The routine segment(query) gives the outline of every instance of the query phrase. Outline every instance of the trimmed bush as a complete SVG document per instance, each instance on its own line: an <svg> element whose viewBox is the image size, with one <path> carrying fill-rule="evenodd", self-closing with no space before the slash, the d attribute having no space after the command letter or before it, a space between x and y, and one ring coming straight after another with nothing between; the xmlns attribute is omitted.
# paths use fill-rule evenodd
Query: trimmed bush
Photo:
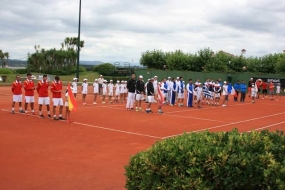
<svg viewBox="0 0 285 190"><path fill-rule="evenodd" d="M152 189L204 189L218 190L227 189L285 189L285 138L283 132L278 131L274 132L264 131L258 132L240 133L235 129L230 132L224 132L212 133L207 131L205 132L186 134L158 142L149 149L137 154L130 159L129 165L125 167L126 173L126 188L130 190L141 189L149 190Z"/></svg>
<svg viewBox="0 0 285 190"><path fill-rule="evenodd" d="M14 70L16 74L27 74L28 72L28 70L26 69L16 69Z"/></svg>
<svg viewBox="0 0 285 190"><path fill-rule="evenodd" d="M113 74L115 69L116 69L114 65L109 63L105 63L103 64L97 65L93 67L93 71L98 73L104 76L107 76Z"/></svg>
<svg viewBox="0 0 285 190"><path fill-rule="evenodd" d="M6 68L0 68L0 74L14 74L13 70Z"/></svg>

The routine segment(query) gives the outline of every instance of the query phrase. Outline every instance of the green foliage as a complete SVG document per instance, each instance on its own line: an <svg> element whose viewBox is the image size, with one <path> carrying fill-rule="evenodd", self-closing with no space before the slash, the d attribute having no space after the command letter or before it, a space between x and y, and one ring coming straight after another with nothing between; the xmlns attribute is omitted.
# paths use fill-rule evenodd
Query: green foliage
<svg viewBox="0 0 285 190"><path fill-rule="evenodd" d="M76 65L77 61L77 42L78 42L77 38L71 38L67 37L61 45L62 47L58 50L54 48L47 50L42 48L41 50L39 45L35 45L35 53L29 54L28 55L27 69L35 72L39 72L51 74L53 73L72 74L72 70L75 65ZM80 41L80 49L84 47L84 41Z"/></svg>
<svg viewBox="0 0 285 190"><path fill-rule="evenodd" d="M13 71L17 74L27 74L28 73L27 69L16 69Z"/></svg>
<svg viewBox="0 0 285 190"><path fill-rule="evenodd" d="M157 68L158 69L162 69L163 67L166 63L166 53L162 52L162 50L154 50L152 51L147 51L142 53L140 60L140 64L149 68L153 69Z"/></svg>
<svg viewBox="0 0 285 190"><path fill-rule="evenodd" d="M242 55L233 55L226 52L220 51L215 53L209 48L200 49L196 54L186 53L181 50L177 50L174 52L164 52L160 50L156 50L143 52L140 61L140 65L146 66L150 69L162 69L166 63L168 69L172 70L191 71L200 72L204 71L209 72L248 72L271 73L282 73L282 65L278 66L277 63L283 61L280 61L280 57L284 57L284 54L272 54L266 55L262 57L251 57L247 58ZM245 67L245 69L242 68Z"/></svg>
<svg viewBox="0 0 285 190"><path fill-rule="evenodd" d="M277 60L277 62L275 68L276 72L279 73L285 73L285 54L282 54Z"/></svg>
<svg viewBox="0 0 285 190"><path fill-rule="evenodd" d="M126 173L126 189L137 189L145 190L154 189L210 189L214 190L231 189L285 189L285 137L283 132L271 132L267 131L244 133L240 133L235 129L230 132L224 132L212 133L207 131L205 132L186 134L158 142L149 149L139 153L131 158L129 165L125 167Z"/></svg>
<svg viewBox="0 0 285 190"><path fill-rule="evenodd" d="M115 69L116 69L114 65L109 63L103 63L105 64L101 64L93 67L93 71L98 73L104 76L104 75L106 76L111 75L113 74Z"/></svg>
<svg viewBox="0 0 285 190"><path fill-rule="evenodd" d="M0 74L11 74L16 73L12 70L7 68L0 68Z"/></svg>

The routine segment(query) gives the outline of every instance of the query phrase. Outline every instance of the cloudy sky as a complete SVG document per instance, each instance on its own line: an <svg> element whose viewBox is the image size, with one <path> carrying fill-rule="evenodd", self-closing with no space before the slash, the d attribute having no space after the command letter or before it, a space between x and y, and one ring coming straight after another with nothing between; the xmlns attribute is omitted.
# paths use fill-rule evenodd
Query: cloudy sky
<svg viewBox="0 0 285 190"><path fill-rule="evenodd" d="M138 63L142 52L147 50L160 49L164 51L174 51L179 48L185 52L194 53L202 48L209 47L215 52L223 50L236 55L241 53L241 49L246 49L246 56L260 56L271 53L279 53L285 50L285 1L279 0L178 0L105 0L101 1L91 0L82 0L82 10L81 39L85 41L85 46L81 53L81 60L111 62L122 61ZM9 52L12 59L25 58L28 52L34 53L33 45L38 44L44 49L55 48L60 48L60 43L67 37L77 37L79 0L0 0L0 49Z"/></svg>

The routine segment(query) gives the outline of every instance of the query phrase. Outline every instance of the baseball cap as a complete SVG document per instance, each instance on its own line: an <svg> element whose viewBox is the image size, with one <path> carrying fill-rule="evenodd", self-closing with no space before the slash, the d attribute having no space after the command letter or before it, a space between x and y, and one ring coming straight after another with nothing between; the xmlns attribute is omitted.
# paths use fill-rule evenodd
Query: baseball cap
<svg viewBox="0 0 285 190"><path fill-rule="evenodd" d="M98 81L98 79L95 79L95 81Z"/></svg>
<svg viewBox="0 0 285 190"><path fill-rule="evenodd" d="M154 78L157 78L157 76L154 76Z"/></svg>
<svg viewBox="0 0 285 190"><path fill-rule="evenodd" d="M73 80L77 80L77 78L73 78Z"/></svg>
<svg viewBox="0 0 285 190"><path fill-rule="evenodd" d="M149 79L152 80L154 80L154 78Z"/></svg>
<svg viewBox="0 0 285 190"><path fill-rule="evenodd" d="M224 84L228 82L224 81Z"/></svg>
<svg viewBox="0 0 285 190"><path fill-rule="evenodd" d="M141 76L140 74L139 78L143 78L142 74Z"/></svg>
<svg viewBox="0 0 285 190"><path fill-rule="evenodd" d="M84 78L86 79L83 79L83 81L87 81L89 79Z"/></svg>

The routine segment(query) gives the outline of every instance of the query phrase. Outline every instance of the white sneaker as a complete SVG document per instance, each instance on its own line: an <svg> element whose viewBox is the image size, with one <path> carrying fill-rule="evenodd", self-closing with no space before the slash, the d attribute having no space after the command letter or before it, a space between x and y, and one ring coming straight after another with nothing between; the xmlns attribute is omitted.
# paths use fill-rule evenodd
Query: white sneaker
<svg viewBox="0 0 285 190"><path fill-rule="evenodd" d="M223 103L222 107L226 107L225 103L224 105Z"/></svg>
<svg viewBox="0 0 285 190"><path fill-rule="evenodd" d="M92 103L95 105L98 103L94 102Z"/></svg>

